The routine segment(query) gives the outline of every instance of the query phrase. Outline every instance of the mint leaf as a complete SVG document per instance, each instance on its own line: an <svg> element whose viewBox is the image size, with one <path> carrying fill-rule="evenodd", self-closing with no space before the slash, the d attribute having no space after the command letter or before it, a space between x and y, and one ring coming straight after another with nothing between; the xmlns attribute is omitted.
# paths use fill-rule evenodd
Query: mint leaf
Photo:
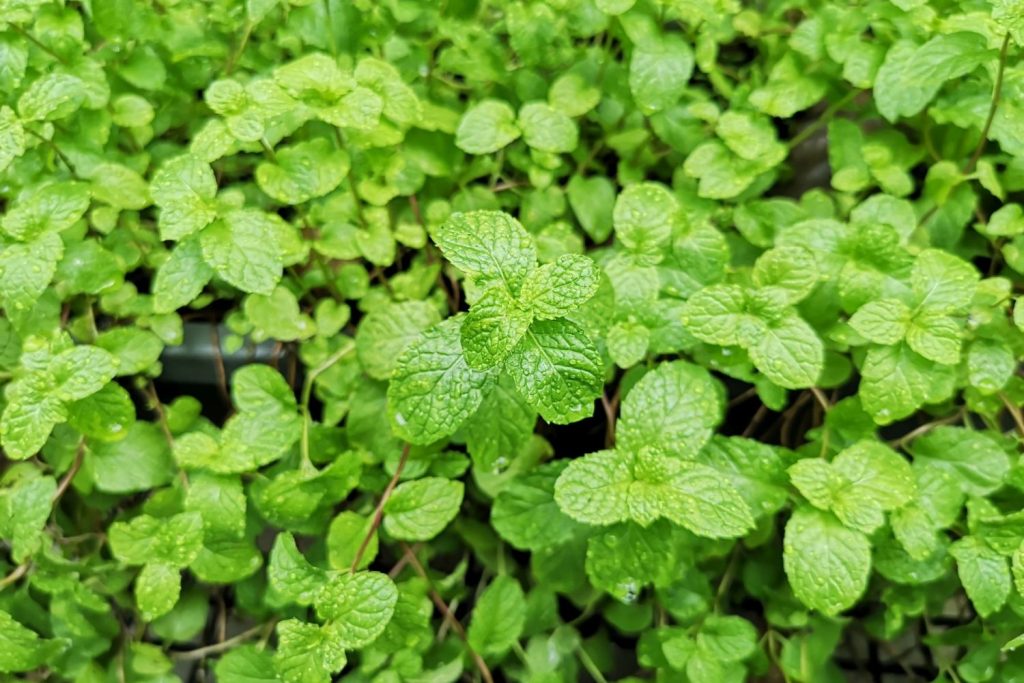
<svg viewBox="0 0 1024 683"><path fill-rule="evenodd" d="M467 631L467 642L475 651L484 655L501 654L508 650L522 635L526 617L526 603L522 589L516 579L502 574L494 579L480 597L473 611Z"/></svg>
<svg viewBox="0 0 1024 683"><path fill-rule="evenodd" d="M60 654L68 645L66 640L48 640L41 638L34 632L17 621L7 612L0 609L0 672L13 673L31 671L44 664Z"/></svg>
<svg viewBox="0 0 1024 683"><path fill-rule="evenodd" d="M554 154L573 152L578 143L578 132L575 122L565 114L543 102L531 102L524 105L519 111L517 123L522 132L523 138L528 146L539 151Z"/></svg>
<svg viewBox="0 0 1024 683"><path fill-rule="evenodd" d="M185 154L166 161L154 175L149 188L154 203L160 208L159 221L160 235L162 240L181 240L190 235L197 232L216 219L217 213L214 201L217 191L216 179L210 166L190 154Z"/></svg>
<svg viewBox="0 0 1024 683"><path fill-rule="evenodd" d="M358 649L367 646L381 634L393 615L398 596L398 592L393 581L384 574L376 572L358 572L353 574L345 573L332 575L318 592L316 599L316 610L319 617L328 622L326 628L334 645L347 649Z"/></svg>
<svg viewBox="0 0 1024 683"><path fill-rule="evenodd" d="M347 661L344 650L331 637L324 627L302 622L296 619L289 619L277 624L278 648L274 656L274 666L277 673L285 683L328 683L334 674L342 669Z"/></svg>
<svg viewBox="0 0 1024 683"><path fill-rule="evenodd" d="M897 343L906 335L910 320L911 310L902 302L895 299L884 299L876 301L869 302L859 308L850 319L850 324L858 334L875 343L889 345Z"/></svg>
<svg viewBox="0 0 1024 683"><path fill-rule="evenodd" d="M324 138L317 138L280 149L276 152L274 161L262 163L257 167L255 177L260 188L272 198L284 204L298 204L327 194L338 187L349 171L350 163L348 156L343 150L338 150Z"/></svg>
<svg viewBox="0 0 1024 683"><path fill-rule="evenodd" d="M467 362L473 369L484 370L497 366L504 361L524 336L532 321L532 315L515 301L504 286L495 286L489 288L474 302L461 327L461 345Z"/></svg>
<svg viewBox="0 0 1024 683"><path fill-rule="evenodd" d="M436 308L425 302L411 301L384 306L368 313L359 326L355 338L356 350L360 363L371 377L378 379L387 379L391 377L398 359L404 350L414 342L422 332L440 321Z"/></svg>
<svg viewBox="0 0 1024 683"><path fill-rule="evenodd" d="M147 563L143 568L136 579L135 589L136 601L144 619L151 621L167 613L172 609L179 599L181 587L181 576L179 570L163 563Z"/></svg>
<svg viewBox="0 0 1024 683"><path fill-rule="evenodd" d="M642 111L649 115L668 108L675 104L682 95L692 74L694 65L694 57L692 49L686 41L674 34L665 34L635 47L629 64L629 87L635 101Z"/></svg>
<svg viewBox="0 0 1024 683"><path fill-rule="evenodd" d="M469 274L500 280L513 294L518 292L519 288L526 276L536 263L536 253L532 239L519 222L507 214L495 211L476 211L454 214L442 225L432 232L433 238L448 260L455 266Z"/></svg>
<svg viewBox="0 0 1024 683"><path fill-rule="evenodd" d="M518 301L537 319L546 320L567 316L582 306L596 293L599 283L599 269L589 257L566 253L551 263L546 264L532 271L523 283ZM474 305L474 309L479 306L479 302Z"/></svg>
<svg viewBox="0 0 1024 683"><path fill-rule="evenodd" d="M520 137L522 131L516 124L516 112L506 103L499 100L483 100L465 112L459 123L456 132L455 145L463 151L472 154L491 154L505 147Z"/></svg>
<svg viewBox="0 0 1024 683"><path fill-rule="evenodd" d="M475 370L468 365L462 352L460 334L464 318L451 318L427 330L401 354L397 362L388 391L388 408L394 433L413 443L428 444L451 434L480 406L491 379L487 373Z"/></svg>
<svg viewBox="0 0 1024 683"><path fill-rule="evenodd" d="M570 540L579 529L579 525L559 509L554 497L555 482L569 463L563 460L544 464L528 473L511 481L495 499L491 514L492 525L505 540L518 549L531 550L557 545Z"/></svg>
<svg viewBox="0 0 1024 683"><path fill-rule="evenodd" d="M436 477L428 477L401 484L395 489L384 508L384 530L391 536L398 539L419 541L428 540L439 534L454 519L463 499L463 483Z"/></svg>
<svg viewBox="0 0 1024 683"><path fill-rule="evenodd" d="M851 607L863 593L867 585L871 562L871 550L867 537L860 532L848 529L828 513L801 506L795 510L786 525L783 556L786 575L797 598L807 606L832 617Z"/></svg>
<svg viewBox="0 0 1024 683"><path fill-rule="evenodd" d="M538 321L532 324L506 361L506 370L512 378L517 389L531 406L548 422L562 425L592 415L594 401L600 393L602 384L602 372L600 358L590 339L582 328L568 320L559 319L550 321Z"/></svg>
<svg viewBox="0 0 1024 683"><path fill-rule="evenodd" d="M945 81L960 77L972 71L978 66L991 60L995 56L981 35L971 32L957 32L933 37L923 45L918 46L902 41L895 43L886 55L885 60L878 71L875 84L877 105L883 116L892 121L900 117L913 116L923 109L935 96Z"/></svg>
<svg viewBox="0 0 1024 683"><path fill-rule="evenodd" d="M220 278L245 292L270 295L280 278L282 270L281 254L277 236L276 219L261 211L253 209L242 209L228 212L219 220L203 230L200 235L203 258Z"/></svg>
<svg viewBox="0 0 1024 683"><path fill-rule="evenodd" d="M617 430L617 437L620 448L637 452L646 446L655 447L671 455L691 459L708 440L721 417L722 406L718 389L707 370L683 361L663 364L645 375L630 391L623 400Z"/></svg>
<svg viewBox="0 0 1024 683"><path fill-rule="evenodd" d="M630 520L646 526L662 516L681 525L700 535L718 538L742 535L754 524L749 508L737 491L706 466L688 464L646 449L635 455L619 451L602 451L574 460L560 476L555 487L555 499L560 509L571 517L587 524L604 525Z"/></svg>
<svg viewBox="0 0 1024 683"><path fill-rule="evenodd" d="M1007 559L991 548L982 540L972 536L968 536L957 541L950 547L950 554L955 558L959 577L974 607L982 617L987 617L1001 608L1009 597L1011 589L1011 576Z"/></svg>
<svg viewBox="0 0 1024 683"><path fill-rule="evenodd" d="M771 381L785 388L800 388L816 385L824 367L824 349L821 341L810 325L795 313L791 313L766 326L760 338L747 348L753 362Z"/></svg>

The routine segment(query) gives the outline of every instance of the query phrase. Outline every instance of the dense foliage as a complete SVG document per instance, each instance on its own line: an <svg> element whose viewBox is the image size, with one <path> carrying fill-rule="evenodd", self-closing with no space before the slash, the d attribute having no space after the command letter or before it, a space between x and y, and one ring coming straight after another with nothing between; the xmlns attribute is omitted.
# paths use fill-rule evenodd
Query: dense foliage
<svg viewBox="0 0 1024 683"><path fill-rule="evenodd" d="M0 429L0 676L84 683L186 680L413 683L610 680L828 682L898 673L907 680L1024 681L1024 464L1021 459L1024 330L1024 3L1019 0L763 0L0 0L0 379L4 385ZM209 329L221 393L183 390L163 370L188 328ZM268 361L229 368L252 342L270 350Z"/></svg>

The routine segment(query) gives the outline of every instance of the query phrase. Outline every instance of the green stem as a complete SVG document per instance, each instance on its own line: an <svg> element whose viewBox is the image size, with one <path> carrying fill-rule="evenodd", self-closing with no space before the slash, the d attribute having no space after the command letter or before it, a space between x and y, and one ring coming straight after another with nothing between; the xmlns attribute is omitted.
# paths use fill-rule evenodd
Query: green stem
<svg viewBox="0 0 1024 683"><path fill-rule="evenodd" d="M300 409L302 414L303 422L301 437L300 451L303 468L311 468L312 466L309 454L309 432L311 421L309 407L314 383L318 376L330 368L355 349L355 344L351 341L339 349L317 366L308 372L303 384Z"/></svg>
<svg viewBox="0 0 1024 683"><path fill-rule="evenodd" d="M607 680L586 651L581 645L576 651L578 657L583 666L596 683L608 683Z"/></svg>
<svg viewBox="0 0 1024 683"><path fill-rule="evenodd" d="M271 162L276 163L276 154L273 148L265 137L262 137L259 142L263 150L265 155Z"/></svg>
<svg viewBox="0 0 1024 683"><path fill-rule="evenodd" d="M988 114L982 130L981 137L972 155L963 171L964 175L972 173L984 150L997 109L1001 94L1010 38L1009 32L1007 33L1001 46L995 84Z"/></svg>
<svg viewBox="0 0 1024 683"><path fill-rule="evenodd" d="M830 122L838 112L860 94L860 90L852 90L839 100L828 107L818 119L804 128L791 139L787 142L788 149L792 150L810 137L819 129Z"/></svg>
<svg viewBox="0 0 1024 683"><path fill-rule="evenodd" d="M255 25L251 21L247 20L243 28L242 35L237 46L230 56L224 67L224 74L230 77L248 42Z"/></svg>

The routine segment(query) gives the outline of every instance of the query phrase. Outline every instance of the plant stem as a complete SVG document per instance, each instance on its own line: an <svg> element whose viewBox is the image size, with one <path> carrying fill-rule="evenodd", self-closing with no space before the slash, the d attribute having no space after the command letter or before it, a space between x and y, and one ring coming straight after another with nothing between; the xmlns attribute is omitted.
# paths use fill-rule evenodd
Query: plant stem
<svg viewBox="0 0 1024 683"><path fill-rule="evenodd" d="M436 589L432 580L419 560L406 543L402 541L403 552L409 557L409 562L419 576L427 582L431 599L448 623L450 623L457 634L465 643L470 654L481 675L486 683L494 683L493 677L487 665L483 659L468 642L466 631L457 618L452 614L447 605Z"/></svg>
<svg viewBox="0 0 1024 683"><path fill-rule="evenodd" d="M1010 414L1015 424L1017 431L1021 438L1024 438L1024 417L1019 407L1014 404L1002 391L999 395L1007 410Z"/></svg>
<svg viewBox="0 0 1024 683"><path fill-rule="evenodd" d="M184 661L191 661L203 659L207 656L223 652L264 632L268 627L273 625L276 622L272 621L266 624L262 624L251 628L237 635L218 643L198 648L193 650L180 652L171 652L170 655L173 659Z"/></svg>
<svg viewBox="0 0 1024 683"><path fill-rule="evenodd" d="M814 397L818 402L826 413L831 410L831 405L822 391L818 388L813 386L809 388Z"/></svg>
<svg viewBox="0 0 1024 683"><path fill-rule="evenodd" d="M984 150L997 109L1001 94L1010 38L1009 32L1004 37L1000 51L996 77L991 101L988 114L982 130L981 137L971 157L963 170L964 176L972 173Z"/></svg>
<svg viewBox="0 0 1024 683"><path fill-rule="evenodd" d="M251 21L247 20L244 26L241 37L237 46L230 56L224 67L224 73L227 77L231 75L247 44L251 35L253 29L255 25Z"/></svg>
<svg viewBox="0 0 1024 683"><path fill-rule="evenodd" d="M812 136L819 129L830 122L835 115L840 110L860 94L860 90L852 90L839 100L828 107L818 119L811 123L801 130L792 138L787 143L787 147L790 151Z"/></svg>
<svg viewBox="0 0 1024 683"><path fill-rule="evenodd" d="M309 452L309 428L312 421L309 408L314 383L318 376L332 367L356 348L354 342L350 342L336 351L307 374L303 384L300 409L303 417L303 424L301 436L300 452L303 467L312 467Z"/></svg>
<svg viewBox="0 0 1024 683"><path fill-rule="evenodd" d="M383 515L383 508L396 486L407 462L410 450L410 444L406 443L403 449L400 460L392 477L384 491L375 509L370 528L360 544L352 563L351 568L352 573L356 572L361 562L367 548L374 534L380 526Z"/></svg>
<svg viewBox="0 0 1024 683"><path fill-rule="evenodd" d="M580 646L576 651L578 658L586 670L596 683L608 683L607 680L582 646Z"/></svg>
<svg viewBox="0 0 1024 683"><path fill-rule="evenodd" d="M61 478L51 498L51 514L70 486L73 479L80 470L83 463L86 441L83 437L79 442L75 457L71 465ZM15 583L27 574L30 565L27 561L13 569L7 576L0 579L0 591Z"/></svg>

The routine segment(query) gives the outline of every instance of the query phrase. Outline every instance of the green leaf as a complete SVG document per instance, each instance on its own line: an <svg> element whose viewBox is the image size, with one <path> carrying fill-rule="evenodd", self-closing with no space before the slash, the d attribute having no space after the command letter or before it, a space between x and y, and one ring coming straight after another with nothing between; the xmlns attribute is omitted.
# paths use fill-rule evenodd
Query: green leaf
<svg viewBox="0 0 1024 683"><path fill-rule="evenodd" d="M697 635L697 647L715 660L721 662L732 662L744 660L752 655L757 649L758 632L748 620L735 616L721 616L711 615L704 621Z"/></svg>
<svg viewBox="0 0 1024 683"><path fill-rule="evenodd" d="M1017 366L1016 360L1012 351L1004 344L988 340L979 340L971 345L967 358L968 376L970 384L983 394L988 395L995 394L1005 387L1010 380Z"/></svg>
<svg viewBox="0 0 1024 683"><path fill-rule="evenodd" d="M676 198L660 184L645 182L629 186L619 194L614 206L613 219L616 236L628 250L644 254L656 254L667 245L671 237L679 207Z"/></svg>
<svg viewBox="0 0 1024 683"><path fill-rule="evenodd" d="M988 49L988 40L980 34L966 31L937 35L919 47L907 41L897 41L889 50L875 80L875 101L880 113L892 122L901 117L910 117L923 110L939 91L945 82L966 75L979 66L994 59L995 51Z"/></svg>
<svg viewBox="0 0 1024 683"><path fill-rule="evenodd" d="M114 357L117 363L116 376L125 376L141 374L152 368L158 361L165 346L156 334L148 330L129 328L115 328L102 333L95 339L95 346L108 352Z"/></svg>
<svg viewBox="0 0 1024 683"><path fill-rule="evenodd" d="M154 175L149 190L154 202L160 209L158 221L161 240L181 240L190 235L197 232L216 219L217 213L214 201L217 191L216 179L210 166L190 154L183 154L165 162Z"/></svg>
<svg viewBox="0 0 1024 683"><path fill-rule="evenodd" d="M521 288L519 301L536 319L547 320L566 316L577 310L595 294L598 288L600 271L594 261L588 257L574 254L564 254L557 259L534 270L528 275Z"/></svg>
<svg viewBox="0 0 1024 683"><path fill-rule="evenodd" d="M487 289L473 304L463 322L461 329L461 343L465 358L470 367L480 370L485 370L496 366L504 361L524 336L532 321L531 313L514 300L505 287L498 285Z"/></svg>
<svg viewBox="0 0 1024 683"><path fill-rule="evenodd" d="M499 472L509 465L513 455L520 453L532 434L537 417L537 413L516 390L510 377L503 373L489 389L479 408L463 425L461 433L465 436L467 448L476 466L486 472Z"/></svg>
<svg viewBox="0 0 1024 683"><path fill-rule="evenodd" d="M593 403L602 390L603 376L600 358L593 343L582 328L568 320L559 319L550 321L538 321L533 323L506 361L506 370L525 399L547 421L556 424L564 424L588 417L593 413Z"/></svg>
<svg viewBox="0 0 1024 683"><path fill-rule="evenodd" d="M428 540L438 535L457 515L462 502L464 488L462 483L437 477L428 477L400 484L394 491L384 506L384 530L392 537L403 540L422 541Z"/></svg>
<svg viewBox="0 0 1024 683"><path fill-rule="evenodd" d="M1010 468L1009 456L992 437L984 433L968 429L948 426L939 426L914 440L909 447L914 457L915 465L938 471L952 477L960 489L971 495L984 496L999 488Z"/></svg>
<svg viewBox="0 0 1024 683"><path fill-rule="evenodd" d="M583 177L575 174L567 184L567 193L570 206L583 229L596 243L603 243L612 232L613 207L616 200L614 183L602 176Z"/></svg>
<svg viewBox="0 0 1024 683"><path fill-rule="evenodd" d="M460 333L464 318L450 318L426 331L402 353L398 360L388 390L388 408L393 430L398 436L412 443L429 444L451 434L480 406L491 378L489 374L475 370L468 365L462 352Z"/></svg>
<svg viewBox="0 0 1024 683"><path fill-rule="evenodd" d="M30 194L28 198L20 201L0 219L4 232L18 240L29 242L46 233L64 231L76 224L86 212L90 204L90 195L88 185L80 182L54 182L45 185Z"/></svg>
<svg viewBox="0 0 1024 683"><path fill-rule="evenodd" d="M143 618L147 621L151 621L167 613L172 609L179 599L181 587L181 576L178 569L162 563L147 563L136 578L135 591L136 601Z"/></svg>
<svg viewBox="0 0 1024 683"><path fill-rule="evenodd" d="M217 536L239 539L244 535L246 520L246 499L240 477L220 475L203 472L199 472L189 477L189 487L186 495L185 510L198 513L202 517L205 537L210 538Z"/></svg>
<svg viewBox="0 0 1024 683"><path fill-rule="evenodd" d="M200 233L200 240L203 258L220 278L245 292L270 295L281 277L282 270L281 253L278 240L277 218L256 209L240 209L229 212Z"/></svg>
<svg viewBox="0 0 1024 683"><path fill-rule="evenodd" d="M347 662L343 648L335 642L325 627L304 623L296 619L288 619L277 624L278 648L274 656L274 667L280 679L286 683L329 683L332 679L333 674L341 670Z"/></svg>
<svg viewBox="0 0 1024 683"><path fill-rule="evenodd" d="M609 330L606 339L606 343L609 355L620 368L629 368L643 360L647 353L650 342L650 332L646 326L636 322L615 323Z"/></svg>
<svg viewBox="0 0 1024 683"><path fill-rule="evenodd" d="M483 655L499 655L507 651L522 636L526 617L526 603L522 589L517 581L508 575L498 575L488 586L475 604L467 631L467 643L477 652Z"/></svg>
<svg viewBox="0 0 1024 683"><path fill-rule="evenodd" d="M387 305L369 312L361 321L355 336L356 350L360 363L368 374L376 379L388 380L394 371L398 359L404 350L417 340L423 331L440 322L440 318L436 308L426 302L410 301Z"/></svg>
<svg viewBox="0 0 1024 683"><path fill-rule="evenodd" d="M743 342L760 338L766 331L766 324L755 316L746 311L746 296L742 288L736 285L723 285L710 286L700 290L689 299L683 309L683 322L689 332L702 341L725 346L739 345Z"/></svg>
<svg viewBox="0 0 1024 683"><path fill-rule="evenodd" d="M949 253L936 249L926 249L919 254L914 262L911 278L913 289L918 298L919 309L927 309L930 313L938 314L964 310L970 305L979 277L977 270L969 263Z"/></svg>
<svg viewBox="0 0 1024 683"><path fill-rule="evenodd" d="M270 556L267 571L267 577L270 586L276 594L285 600L308 606L314 602L326 579L326 574L320 569L310 564L297 548L294 538L289 532L283 532L276 537Z"/></svg>
<svg viewBox="0 0 1024 683"><path fill-rule="evenodd" d="M859 394L865 409L878 424L887 424L907 416L922 405L943 400L952 392L953 377L941 370L942 366L938 366L912 351L907 344L901 343L893 346L877 347L869 349L862 368L862 378Z"/></svg>
<svg viewBox="0 0 1024 683"><path fill-rule="evenodd" d="M451 263L468 274L501 280L512 294L518 293L520 285L536 264L536 253L532 238L517 220L506 213L495 211L473 211L466 213L455 213L443 224L432 232L434 240Z"/></svg>
<svg viewBox="0 0 1024 683"><path fill-rule="evenodd" d="M789 498L785 466L786 452L782 449L741 437L726 437L715 435L697 457L699 462L715 470L738 490L756 516L773 514L785 505Z"/></svg>
<svg viewBox="0 0 1024 683"><path fill-rule="evenodd" d="M329 622L326 628L330 634L333 644L347 650L364 648L375 640L383 631L392 617L398 597L398 592L394 583L387 575L376 572L359 572L353 573L332 574L316 596L316 610L319 617Z"/></svg>
<svg viewBox="0 0 1024 683"><path fill-rule="evenodd" d="M68 645L67 641L55 639L51 640L42 639L37 634L14 619L8 612L0 610L0 672L7 673L28 672L46 664L59 655Z"/></svg>
<svg viewBox="0 0 1024 683"><path fill-rule="evenodd" d="M50 363L49 370L54 380L53 395L60 400L65 402L79 400L97 392L115 376L118 362L114 356L104 349L94 346L77 346L60 353Z"/></svg>
<svg viewBox="0 0 1024 683"><path fill-rule="evenodd" d="M969 535L954 542L950 548L950 553L957 562L958 575L975 609L982 618L987 617L999 610L1006 602L1011 590L1011 576L1007 559L987 545L983 540Z"/></svg>
<svg viewBox="0 0 1024 683"><path fill-rule="evenodd" d="M23 562L42 547L45 538L43 530L50 516L57 484L53 478L44 475L18 480L10 489L4 490L0 489L0 533L10 542L12 559L16 562Z"/></svg>
<svg viewBox="0 0 1024 683"><path fill-rule="evenodd" d="M336 149L332 143L322 137L276 149L274 160L261 163L257 168L255 176L259 187L272 198L284 204L299 204L327 194L338 187L349 171L350 163L348 155L342 150Z"/></svg>
<svg viewBox="0 0 1024 683"><path fill-rule="evenodd" d="M8 316L24 312L30 309L46 289L54 276L58 262L63 254L64 248L60 237L54 233L44 233L29 242L9 244L0 253L0 294Z"/></svg>
<svg viewBox="0 0 1024 683"><path fill-rule="evenodd" d="M203 258L203 251L198 238L191 238L181 242L172 250L168 259L159 267L153 281L154 308L157 313L169 313L187 305L196 299L213 276L214 271Z"/></svg>
<svg viewBox="0 0 1024 683"><path fill-rule="evenodd" d="M871 565L871 549L867 537L860 532L848 529L828 513L800 506L793 513L786 525L783 556L786 575L797 598L807 606L830 616L834 616L854 605L866 588Z"/></svg>
<svg viewBox="0 0 1024 683"><path fill-rule="evenodd" d="M635 45L629 64L629 86L634 100L640 109L647 115L667 109L676 103L684 93L693 71L694 63L693 51L687 42L675 34L664 34L641 45Z"/></svg>
<svg viewBox="0 0 1024 683"><path fill-rule="evenodd" d="M465 112L458 125L455 135L455 145L466 153L479 155L497 152L520 137L522 131L516 124L516 113L505 101L486 99L479 102Z"/></svg>
<svg viewBox="0 0 1024 683"><path fill-rule="evenodd" d="M87 458L97 490L113 493L128 493L142 491L169 483L175 474L174 465L166 438L159 427L150 422L138 421L129 426L126 433L121 438L107 442L89 441L87 447Z"/></svg>
<svg viewBox="0 0 1024 683"><path fill-rule="evenodd" d="M760 337L747 348L752 361L772 382L786 388L796 389L816 385L824 367L824 349L821 341L811 326L795 313L789 313L780 319L769 323Z"/></svg>
<svg viewBox="0 0 1024 683"><path fill-rule="evenodd" d="M52 378L42 374L32 374L10 383L5 388L5 396L7 403L0 421L0 440L7 456L16 460L23 460L36 454L46 442L54 426L64 421L67 417L67 411L63 403L55 396L49 393L52 389Z"/></svg>
<svg viewBox="0 0 1024 683"><path fill-rule="evenodd" d="M12 161L22 155L25 150L25 137L23 127L17 116L10 107L3 105L0 109L0 172L5 171Z"/></svg>
<svg viewBox="0 0 1024 683"><path fill-rule="evenodd" d="M715 131L733 153L746 160L759 162L766 168L778 165L787 157L787 148L778 141L775 128L767 117L757 115L753 113L728 110L717 121Z"/></svg>
<svg viewBox="0 0 1024 683"><path fill-rule="evenodd" d="M555 154L572 152L578 146L578 130L574 121L565 114L542 102L533 102L523 105L519 112L517 123L522 132L523 138L528 146L539 151Z"/></svg>
<svg viewBox="0 0 1024 683"><path fill-rule="evenodd" d="M702 368L684 361L675 361L662 364L645 375L629 392L623 401L616 431L619 448L636 452L647 446L655 447L670 455L691 460L708 440L721 418L722 407L720 394L710 374Z"/></svg>
<svg viewBox="0 0 1024 683"><path fill-rule="evenodd" d="M787 304L795 304L806 298L817 284L819 279L813 254L808 250L798 247L777 247L762 254L755 264L752 274L753 283L760 288L770 288L781 295L782 300Z"/></svg>
<svg viewBox="0 0 1024 683"><path fill-rule="evenodd" d="M907 343L913 350L928 360L952 366L960 361L961 353L961 339L962 333L959 324L949 316L934 313L926 309L913 318L906 332Z"/></svg>
<svg viewBox="0 0 1024 683"><path fill-rule="evenodd" d="M277 680L272 652L266 649L261 649L256 645L245 644L230 650L218 659L214 667L214 673L218 681L225 683L257 683L262 681L268 683Z"/></svg>
<svg viewBox="0 0 1024 683"><path fill-rule="evenodd" d="M902 302L895 299L883 299L869 302L859 308L849 321L850 324L858 334L875 343L889 345L897 343L905 337L910 321L911 310Z"/></svg>
<svg viewBox="0 0 1024 683"><path fill-rule="evenodd" d="M752 527L753 519L749 508L737 491L709 468L691 464L645 449L636 454L622 451L602 451L573 460L559 478L555 488L555 500L562 511L577 520L591 525L607 525L630 520L645 526L662 517L682 525L699 535L715 538L728 538L742 535Z"/></svg>
<svg viewBox="0 0 1024 683"><path fill-rule="evenodd" d="M547 463L510 482L495 499L491 512L491 522L496 531L514 547L523 550L534 550L563 543L571 539L579 529L579 524L560 510L554 498L555 482L569 463L564 460Z"/></svg>
<svg viewBox="0 0 1024 683"><path fill-rule="evenodd" d="M816 508L832 512L848 527L869 534L873 532L884 523L884 512L895 509L910 501L916 490L909 463L892 450L877 442L861 441L839 453L831 463L816 459L802 459L789 468L790 477L798 489Z"/></svg>
<svg viewBox="0 0 1024 683"><path fill-rule="evenodd" d="M350 568L364 539L372 528L372 519L351 511L346 510L338 514L332 521L328 530L326 541L329 564L333 569L346 570ZM377 554L379 546L378 533L374 530L365 549L358 569L365 569L373 560Z"/></svg>

